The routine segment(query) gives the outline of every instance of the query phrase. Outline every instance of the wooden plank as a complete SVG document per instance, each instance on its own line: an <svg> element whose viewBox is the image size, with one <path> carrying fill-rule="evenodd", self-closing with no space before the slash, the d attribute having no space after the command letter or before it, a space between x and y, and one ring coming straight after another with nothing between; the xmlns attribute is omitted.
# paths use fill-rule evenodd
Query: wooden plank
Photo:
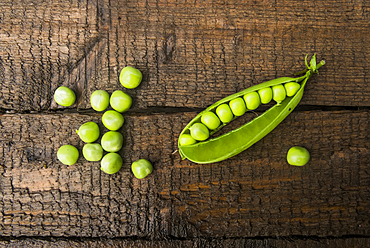
<svg viewBox="0 0 370 248"><path fill-rule="evenodd" d="M74 69L83 62L85 57L100 38L100 30L103 26L99 14L99 4L94 0L63 0L56 2L37 2L30 0L21 1L5 0L0 2L0 7L2 11L0 25L0 71L1 99L0 108L9 110L22 111L37 111L50 108L54 90L63 83L78 92L80 87L74 80L73 84L68 84L69 74L74 73Z"/></svg>
<svg viewBox="0 0 370 248"><path fill-rule="evenodd" d="M6 114L0 116L0 233L4 236L102 237L173 238L255 237L292 236L339 237L345 235L369 235L370 186L370 148L369 129L370 111L340 111L336 112L308 111L295 111L272 132L262 140L241 154L223 162L201 166L188 161L181 161L178 153L173 153L177 147L177 137L181 130L196 113L184 113L141 115L127 115L125 125L121 131L125 138L125 146L120 152L124 161L123 168L115 175L107 175L100 171L98 162L90 163L81 158L73 167L63 165L56 160L56 151L62 144L71 144L81 149L83 145L75 133L80 124L91 120L100 123L101 114L85 115L76 113L54 114ZM291 167L285 161L286 151L293 145L301 145L309 150L312 157L310 163L303 167ZM154 172L144 180L135 179L130 170L131 161L144 157L153 163ZM241 118L227 126L234 128L246 120ZM102 133L107 131L101 127Z"/></svg>
<svg viewBox="0 0 370 248"><path fill-rule="evenodd" d="M53 92L60 85L71 86L78 94L78 103L72 108L83 109L89 108L89 96L96 89L114 90L122 88L118 81L119 72L126 65L136 66L144 73L143 84L137 89L128 91L134 98L133 110L157 107L176 107L203 108L228 95L258 83L301 70L304 65L303 60L306 53L318 53L318 58L327 60L327 65L321 69L321 74L309 83L302 104L308 105L355 106L369 106L370 99L368 70L370 46L366 39L370 36L369 5L362 1L279 1L208 1L116 1L60 1L51 7L48 3L36 4L31 1L14 2L9 0L0 2L0 8L4 10L0 24L1 32L0 51L1 109L16 111L38 111L58 108L52 99Z"/></svg>
<svg viewBox="0 0 370 248"><path fill-rule="evenodd" d="M162 240L158 241L136 240L104 239L95 240L83 239L67 240L69 239L55 239L49 240L30 238L26 238L21 240L14 239L5 241L0 241L0 247L5 247L9 248L16 247L32 247L36 248L41 247L62 247L60 248L66 247L70 248L79 247L105 247L116 248L125 247L144 248L148 247L163 248L176 248L189 247L200 248L223 247L233 247L237 248L242 247L250 247L259 248L276 247L297 248L295 247L310 248L325 248L358 247L370 247L370 238L364 238L322 239L288 239L284 238L276 239L246 239L240 238L236 239L206 239L198 238L190 240Z"/></svg>

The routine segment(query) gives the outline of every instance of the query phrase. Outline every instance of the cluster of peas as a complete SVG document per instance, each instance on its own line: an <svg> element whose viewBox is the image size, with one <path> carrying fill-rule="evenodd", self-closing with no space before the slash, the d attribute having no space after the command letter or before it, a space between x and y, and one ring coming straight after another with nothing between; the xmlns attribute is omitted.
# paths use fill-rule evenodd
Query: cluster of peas
<svg viewBox="0 0 370 248"><path fill-rule="evenodd" d="M248 110L256 110L261 104L266 104L273 100L280 104L287 96L289 97L294 96L300 88L300 84L296 82L289 82L287 83L268 87L252 92L246 94L242 97L238 97L226 103L219 105L215 110L215 112L209 111L204 113L201 117L200 122L195 123L189 128L190 134L185 133L181 135L179 142L182 146L195 144L199 141L204 141L208 139L210 135L210 130L215 130L223 123L229 123L236 116L241 116Z"/></svg>
<svg viewBox="0 0 370 248"><path fill-rule="evenodd" d="M122 157L117 152L123 147L123 137L121 133L117 131L121 128L124 123L124 118L121 113L126 111L132 106L132 98L127 94L120 90L114 91L111 96L104 90L97 90L92 93L90 100L91 105L94 110L100 112L105 111L102 116L102 123L109 131L104 134L101 139L101 143L93 143L99 138L100 134L99 126L95 122L89 121L80 126L76 132L85 144L83 148L83 156L88 161L101 161L101 170L108 174L113 174L119 171L123 163ZM128 66L122 69L119 79L122 85L126 88L131 89L135 88L141 83L142 75L140 71L134 68ZM79 155L78 149L70 145L65 145L60 147L57 153L57 157L63 164L72 165L77 162ZM55 91L54 98L57 103L62 106L71 106L75 101L75 93L69 88L62 86ZM152 172L153 168L150 162L145 159L140 159L132 163L131 168L135 176L140 179L144 178ZM110 106L114 109L104 111ZM103 156L104 150L108 153Z"/></svg>

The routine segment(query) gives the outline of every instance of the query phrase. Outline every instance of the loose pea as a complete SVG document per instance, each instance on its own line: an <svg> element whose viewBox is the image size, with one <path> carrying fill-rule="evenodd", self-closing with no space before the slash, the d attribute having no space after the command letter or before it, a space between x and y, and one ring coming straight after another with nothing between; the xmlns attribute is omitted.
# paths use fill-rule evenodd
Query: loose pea
<svg viewBox="0 0 370 248"><path fill-rule="evenodd" d="M62 106L68 107L74 104L76 98L75 94L72 90L67 87L63 86L62 86L58 88L57 88L54 94L54 99L56 103Z"/></svg>
<svg viewBox="0 0 370 248"><path fill-rule="evenodd" d="M190 129L190 132L193 139L201 141L208 139L209 135L209 131L207 127L204 124L200 123L194 123Z"/></svg>
<svg viewBox="0 0 370 248"><path fill-rule="evenodd" d="M109 110L105 112L102 117L102 122L105 127L110 130L115 131L122 127L122 126L124 122L124 118L121 114L114 110Z"/></svg>
<svg viewBox="0 0 370 248"><path fill-rule="evenodd" d="M133 162L131 167L132 171L136 178L141 179L145 178L146 177L150 174L152 173L153 169L152 165L148 160L144 159L140 159L134 162Z"/></svg>
<svg viewBox="0 0 370 248"><path fill-rule="evenodd" d="M139 70L129 66L126 67L121 70L121 72L119 78L120 82L125 88L132 89L138 87L141 82L142 78L142 74Z"/></svg>
<svg viewBox="0 0 370 248"><path fill-rule="evenodd" d="M228 104L220 104L216 109L216 113L220 119L223 123L227 123L231 121L233 118L233 114Z"/></svg>
<svg viewBox="0 0 370 248"><path fill-rule="evenodd" d="M118 112L122 112L121 113L126 111L130 108L132 104L132 100L131 96L120 90L117 90L113 92L110 98L110 104L112 108Z"/></svg>
<svg viewBox="0 0 370 248"><path fill-rule="evenodd" d="M82 141L89 143L96 141L99 137L100 134L99 127L95 122L87 122L82 125L79 128L76 132L78 134Z"/></svg>
<svg viewBox="0 0 370 248"><path fill-rule="evenodd" d="M189 134L182 134L179 139L180 139L179 141L181 145L188 145L195 144L197 141Z"/></svg>
<svg viewBox="0 0 370 248"><path fill-rule="evenodd" d="M201 122L205 125L211 130L213 130L217 129L220 125L221 123L218 117L214 113L209 111L209 112L204 113L201 118Z"/></svg>
<svg viewBox="0 0 370 248"><path fill-rule="evenodd" d="M286 92L287 96L289 97L293 96L297 93L300 88L300 84L299 84L295 82L289 82L284 85Z"/></svg>
<svg viewBox="0 0 370 248"><path fill-rule="evenodd" d="M108 131L102 136L101 141L101 145L104 150L108 152L117 152L122 148L123 144L123 137L121 133L114 131Z"/></svg>
<svg viewBox="0 0 370 248"><path fill-rule="evenodd" d="M257 92L252 92L245 95L244 96L244 100L246 104L247 108L247 109L252 110L257 109L261 103L259 95Z"/></svg>
<svg viewBox="0 0 370 248"><path fill-rule="evenodd" d="M277 103L281 103L286 97L286 93L285 89L283 85L276 85L272 87L273 94L273 98Z"/></svg>
<svg viewBox="0 0 370 248"><path fill-rule="evenodd" d="M92 107L95 111L104 111L109 105L109 95L106 91L102 90L97 90L93 92L90 98L90 102Z"/></svg>
<svg viewBox="0 0 370 248"><path fill-rule="evenodd" d="M113 174L119 171L122 166L123 163L122 158L119 154L115 153L109 153L105 155L101 161L101 170L106 173L109 174Z"/></svg>
<svg viewBox="0 0 370 248"><path fill-rule="evenodd" d="M307 149L303 147L295 146L291 148L290 148L287 154L287 161L290 165L299 166L303 166L308 163L309 159L310 159L310 155Z"/></svg>
<svg viewBox="0 0 370 248"><path fill-rule="evenodd" d="M85 144L83 148L83 154L84 158L88 161L100 161L103 155L103 150L100 144L96 143L88 143L90 144Z"/></svg>
<svg viewBox="0 0 370 248"><path fill-rule="evenodd" d="M59 148L57 153L57 157L59 161L66 165L72 165L76 163L78 159L79 155L78 149L71 145L64 145Z"/></svg>
<svg viewBox="0 0 370 248"><path fill-rule="evenodd" d="M270 102L272 99L272 91L270 87L265 87L267 88L264 88L260 90L258 90L258 95L259 93L260 99L262 104L266 104Z"/></svg>
<svg viewBox="0 0 370 248"><path fill-rule="evenodd" d="M246 106L244 100L240 97L230 100L229 105L232 112L235 116L242 116L246 111Z"/></svg>

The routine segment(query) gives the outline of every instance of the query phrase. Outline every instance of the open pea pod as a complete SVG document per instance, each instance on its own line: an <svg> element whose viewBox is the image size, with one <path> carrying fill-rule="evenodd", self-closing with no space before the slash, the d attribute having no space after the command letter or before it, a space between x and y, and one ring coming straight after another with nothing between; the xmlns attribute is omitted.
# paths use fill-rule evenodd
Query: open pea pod
<svg viewBox="0 0 370 248"><path fill-rule="evenodd" d="M323 61L316 65L316 59L314 54L308 67L306 55L306 70L299 74L305 73L305 75L300 77L282 77L256 85L224 98L207 108L190 121L180 134L181 135L190 133L190 128L193 124L201 122L201 118L203 114L210 111L214 112L217 107L222 104L227 103L234 99L267 87L272 87L292 82L300 83L300 89L291 97L287 97L281 102L276 104L262 114L251 121L243 125L238 128L220 136L189 145L181 145L179 140L178 148L182 159L188 159L196 163L203 164L217 162L221 161L236 155L248 148L264 137L270 132L290 114L300 101L303 95L304 88L308 80L313 74L318 73L317 70L326 63ZM228 123L223 123L217 129L210 131L211 135Z"/></svg>

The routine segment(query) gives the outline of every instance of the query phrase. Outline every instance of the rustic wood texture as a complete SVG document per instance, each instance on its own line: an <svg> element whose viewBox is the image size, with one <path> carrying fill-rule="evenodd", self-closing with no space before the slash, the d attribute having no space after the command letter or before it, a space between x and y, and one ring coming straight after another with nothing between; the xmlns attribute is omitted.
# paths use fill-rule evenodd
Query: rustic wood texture
<svg viewBox="0 0 370 248"><path fill-rule="evenodd" d="M53 91L60 85L70 86L78 93L79 99L74 108L83 109L90 108L88 98L95 89L113 90L119 88L118 74L125 65L137 66L144 74L142 86L129 92L135 97L134 109L157 107L178 107L203 108L228 95L250 86L276 77L289 75L304 68L303 60L306 53L318 53L318 58L327 60L327 65L321 69L323 74L309 82L302 104L309 105L353 106L368 106L370 92L367 86L370 45L367 41L370 34L369 13L370 5L363 1L277 1L135 1L60 1L50 6L45 2L37 4L30 0L18 2L8 0L0 2L0 8L4 10L0 22L1 35L0 48L0 76L2 100L0 106L3 110L36 111L58 108L52 100Z"/></svg>
<svg viewBox="0 0 370 248"><path fill-rule="evenodd" d="M0 2L0 164L0 247L40 247L249 247L368 247L370 234L370 139L369 135L370 103L369 77L370 31L370 3L362 0L318 1L260 1L106 0L15 1L5 0ZM221 98L261 82L302 70L306 53L317 53L318 60L324 59L327 63L308 83L300 106L272 132L261 141L237 156L219 163L200 165L181 159L177 151L177 138L183 127L200 111ZM115 175L108 175L100 171L98 162L86 162L82 156L74 166L64 166L56 158L57 149L64 144L74 144L81 152L83 145L74 131L85 121L96 121L105 132L100 120L102 114L90 110L89 97L94 90L103 89L109 92L123 88L118 81L120 70L129 64L143 71L143 82L137 89L126 90L133 98L133 106L125 115L125 125L121 130L126 142L120 152L124 161L124 167ZM289 166L285 158L287 150L296 144L309 148L312 157L309 165L302 167ZM53 93L61 84L72 88L77 94L77 102L67 109L53 102ZM129 165L138 158L145 158L153 162L154 172L144 180L135 179ZM262 111L245 115L226 127L224 131L233 129Z"/></svg>
<svg viewBox="0 0 370 248"><path fill-rule="evenodd" d="M186 160L182 161L176 151L177 137L183 127L196 113L182 113L130 116L126 116L126 124L122 130L126 144L120 153L124 159L124 166L116 175L108 175L100 171L99 163L86 162L82 156L74 166L66 166L57 161L55 152L62 144L73 144L81 150L83 145L74 131L83 123L91 120L100 123L100 114L91 115L71 114L14 114L1 116L1 137L2 149L0 153L1 169L0 217L2 218L1 233L7 236L26 236L139 237L157 238L170 237L186 238L195 237L246 237L303 235L318 236L369 235L370 197L370 167L369 111L307 112L294 112L281 124L260 142L237 156L222 162L208 165L198 165ZM308 167L289 167L285 158L287 150L294 145L301 145L310 150L312 158ZM146 180L136 180L130 171L130 163L139 158L146 158L152 162L155 170ZM234 127L243 122L241 118L230 126ZM101 126L102 133L107 131Z"/></svg>
<svg viewBox="0 0 370 248"><path fill-rule="evenodd" d="M27 238L25 239L16 239L4 241L0 241L0 247L15 248L21 247L50 248L59 247L57 248L92 247L100 247L119 248L123 247L128 248L155 248L185 248L189 247L198 248L207 248L230 247L240 248L244 247L263 248L274 248L278 247L293 248L326 248L349 247L370 247L370 238L354 238L332 239L286 239L267 239L263 240L259 239L244 239L240 238L236 239L205 239L197 238L190 240L170 240L158 241L136 240L103 239L96 240L82 239L76 239L72 240L64 239L57 239L47 240L31 238Z"/></svg>

